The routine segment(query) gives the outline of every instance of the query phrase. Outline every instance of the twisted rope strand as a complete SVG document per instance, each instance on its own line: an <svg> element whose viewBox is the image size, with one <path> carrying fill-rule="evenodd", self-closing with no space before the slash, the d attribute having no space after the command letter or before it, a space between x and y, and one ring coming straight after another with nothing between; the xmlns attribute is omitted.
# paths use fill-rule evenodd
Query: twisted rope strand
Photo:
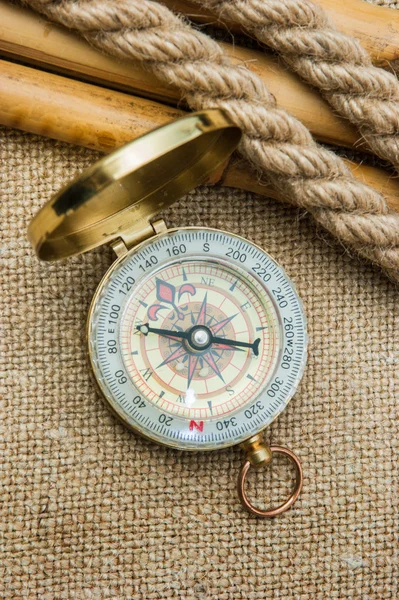
<svg viewBox="0 0 399 600"><path fill-rule="evenodd" d="M140 60L162 80L181 89L191 107L198 110L217 106L226 110L234 121L244 132L240 150L280 192L311 212L317 221L346 244L352 246L362 255L382 266L393 278L399 281L399 214L390 211L383 197L354 177L339 157L315 143L307 129L297 120L276 106L275 100L261 80L246 68L234 65L211 38L195 30L163 6L149 0L121 0L116 4L108 0L60 0L25 0L34 8L45 14L51 19L78 31L90 42L102 50L125 59Z"/></svg>
<svg viewBox="0 0 399 600"><path fill-rule="evenodd" d="M399 82L395 76L380 68L373 66L370 56L356 39L341 33L330 23L324 9L309 0L193 0L219 15L239 24L254 35L259 41L278 52L289 66L304 80L320 90L325 98L336 111L357 126L363 138L375 154L392 164L399 172Z"/></svg>

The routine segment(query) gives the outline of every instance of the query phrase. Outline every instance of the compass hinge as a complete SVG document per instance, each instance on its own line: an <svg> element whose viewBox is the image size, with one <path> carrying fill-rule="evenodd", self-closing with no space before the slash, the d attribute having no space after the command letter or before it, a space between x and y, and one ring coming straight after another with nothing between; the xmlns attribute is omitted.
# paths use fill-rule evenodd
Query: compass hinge
<svg viewBox="0 0 399 600"><path fill-rule="evenodd" d="M114 240L109 244L118 257L122 256L127 253L129 249L135 246L141 242L157 234L167 231L167 227L165 222L162 218L152 222L148 222L147 226L140 230L134 229L123 232L123 236Z"/></svg>

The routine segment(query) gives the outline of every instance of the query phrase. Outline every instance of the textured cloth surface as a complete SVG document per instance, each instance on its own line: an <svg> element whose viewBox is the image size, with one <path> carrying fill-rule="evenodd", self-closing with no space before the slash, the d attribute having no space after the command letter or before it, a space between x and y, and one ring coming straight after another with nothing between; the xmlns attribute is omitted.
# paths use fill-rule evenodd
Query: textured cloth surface
<svg viewBox="0 0 399 600"><path fill-rule="evenodd" d="M293 509L275 521L256 520L241 509L234 488L243 453L237 448L208 454L181 453L144 441L119 424L103 404L91 378L85 354L85 322L91 296L113 257L106 248L55 265L38 262L26 239L27 224L39 207L79 170L93 163L96 153L3 128L0 133L1 177L1 321L2 398L0 448L1 497L0 597L6 599L131 599L248 600L268 598L398 600L398 585L398 412L396 406L399 355L398 290L378 269L347 253L297 209L230 189L199 188L165 214L169 226L207 225L237 232L265 248L286 268L302 296L309 323L310 343L308 367L298 392L279 419L267 431L266 440L293 448L303 460L306 479L302 496ZM289 487L292 474L283 461L253 477L250 492L259 503L284 497Z"/></svg>

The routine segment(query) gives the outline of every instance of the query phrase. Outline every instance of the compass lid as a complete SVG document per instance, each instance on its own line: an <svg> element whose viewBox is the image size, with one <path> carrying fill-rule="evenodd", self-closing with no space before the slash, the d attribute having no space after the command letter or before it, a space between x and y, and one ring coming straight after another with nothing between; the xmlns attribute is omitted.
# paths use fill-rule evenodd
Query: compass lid
<svg viewBox="0 0 399 600"><path fill-rule="evenodd" d="M140 232L148 231L151 219L186 193L204 181L225 162L236 147L241 137L241 130L232 123L227 113L218 109L211 109L191 114L154 130L131 142L102 159L85 171L57 194L38 212L29 225L28 236L40 259L51 261L79 254L120 238L128 244L140 238Z"/></svg>

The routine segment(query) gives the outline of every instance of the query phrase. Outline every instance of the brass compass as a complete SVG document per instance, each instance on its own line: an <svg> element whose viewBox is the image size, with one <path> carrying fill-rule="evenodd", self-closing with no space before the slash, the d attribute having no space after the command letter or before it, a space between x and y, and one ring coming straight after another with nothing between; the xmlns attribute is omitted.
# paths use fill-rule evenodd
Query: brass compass
<svg viewBox="0 0 399 600"><path fill-rule="evenodd" d="M168 230L157 214L221 167L239 142L241 133L222 110L213 109L190 115L151 132L102 159L65 188L43 207L29 225L29 238L42 260L56 260L84 252L102 244L110 244L118 257L100 282L91 304L87 326L88 347L91 366L100 390L109 407L129 428L155 442L181 450L210 451L238 444L245 450L246 459L238 477L238 493L244 506L258 516L271 517L284 512L298 498L302 485L302 468L295 454L280 446L267 447L261 433L280 413L294 394L304 370L307 344L306 325L301 302L292 283L282 268L263 250L251 242L234 234L216 229L192 227ZM285 454L293 463L297 472L294 490L286 501L276 509L258 510L248 500L245 489L246 476L251 465L258 467L270 463L274 453Z"/></svg>

